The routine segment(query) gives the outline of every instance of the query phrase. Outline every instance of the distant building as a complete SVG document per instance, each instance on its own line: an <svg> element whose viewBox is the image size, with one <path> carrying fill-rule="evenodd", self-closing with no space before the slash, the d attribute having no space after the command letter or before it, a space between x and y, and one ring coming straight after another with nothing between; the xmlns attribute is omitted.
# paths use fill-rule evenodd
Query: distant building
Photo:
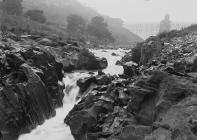
<svg viewBox="0 0 197 140"><path fill-rule="evenodd" d="M169 32L171 29L171 25L170 16L167 14L164 19L160 22L160 26L159 33L165 32Z"/></svg>
<svg viewBox="0 0 197 140"><path fill-rule="evenodd" d="M138 23L128 24L124 26L126 27L132 32L138 35L144 39L147 39L148 37L157 35L159 33L160 25L159 23L151 22L153 23L149 22L151 23ZM176 23L172 23L171 26L171 30L179 30L192 24L193 23L186 23L178 22L174 22Z"/></svg>

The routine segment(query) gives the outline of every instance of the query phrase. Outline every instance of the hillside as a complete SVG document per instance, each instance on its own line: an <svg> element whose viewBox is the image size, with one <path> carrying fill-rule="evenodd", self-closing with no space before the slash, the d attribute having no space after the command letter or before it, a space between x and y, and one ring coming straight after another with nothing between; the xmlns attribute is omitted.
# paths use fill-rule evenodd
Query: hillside
<svg viewBox="0 0 197 140"><path fill-rule="evenodd" d="M67 33L63 31L61 27L53 25L47 24L42 24L28 19L22 16L11 15L3 14L3 13L0 9L0 24L2 23L7 26L5 27L10 30L15 29L17 33L17 30L22 30L28 32L32 34L37 33L44 34L49 36L58 37L60 35L61 35L66 39L68 35L67 34Z"/></svg>
<svg viewBox="0 0 197 140"><path fill-rule="evenodd" d="M100 15L98 12L90 8L83 5L79 2L76 0L41 0L43 1L37 0L23 0L23 3L25 10L30 9L41 9L45 12L45 16L47 17L48 22L53 23L60 25L66 25L66 20L68 15L72 14L76 14L80 15L86 19L87 21L88 22L92 17ZM143 39L131 32L123 26L123 21L120 19L112 18L105 16L104 16L107 23L108 23L110 31L112 32L117 41L117 44L123 44L121 43L128 44L132 44L137 42L141 42L142 40Z"/></svg>

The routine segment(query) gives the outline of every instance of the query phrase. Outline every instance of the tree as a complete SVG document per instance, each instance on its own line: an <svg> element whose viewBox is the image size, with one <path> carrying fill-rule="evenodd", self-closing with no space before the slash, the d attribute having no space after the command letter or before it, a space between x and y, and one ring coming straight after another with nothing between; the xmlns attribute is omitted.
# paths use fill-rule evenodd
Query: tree
<svg viewBox="0 0 197 140"><path fill-rule="evenodd" d="M78 15L73 15L73 14L67 17L67 31L70 37L74 37L81 36L85 34L86 27L86 23L84 19L80 16Z"/></svg>
<svg viewBox="0 0 197 140"><path fill-rule="evenodd" d="M89 25L88 26L87 31L90 36L95 36L98 40L103 42L106 43L113 43L115 40L112 35L110 31L109 31L107 27L108 27L108 24L104 22L104 18L102 17L97 16L93 18L92 19Z"/></svg>
<svg viewBox="0 0 197 140"><path fill-rule="evenodd" d="M25 16L31 19L32 20L36 21L40 23L45 23L46 21L46 17L45 19L44 12L43 11L34 9L35 10L28 10L25 14Z"/></svg>
<svg viewBox="0 0 197 140"><path fill-rule="evenodd" d="M22 0L3 0L2 4L1 8L2 7L3 12L8 13L6 14L17 15L21 15L23 13Z"/></svg>

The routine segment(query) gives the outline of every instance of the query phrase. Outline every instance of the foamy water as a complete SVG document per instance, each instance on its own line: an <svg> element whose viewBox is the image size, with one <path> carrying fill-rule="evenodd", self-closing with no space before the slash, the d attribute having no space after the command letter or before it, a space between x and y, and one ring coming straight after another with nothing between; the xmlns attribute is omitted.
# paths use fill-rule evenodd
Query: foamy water
<svg viewBox="0 0 197 140"><path fill-rule="evenodd" d="M33 130L28 134L21 135L18 140L74 140L74 139L71 134L70 129L65 123L64 125L64 120L66 116L73 107L76 102L76 98L78 94L79 90L78 86L76 84L77 80L81 78L86 77L89 75L87 72L74 72L76 73L66 74L65 73L65 77L63 81L65 83L66 87L64 91L65 95L63 101L63 107L56 110L56 115L55 117L45 121L45 123ZM108 61L108 68L103 71L106 73L115 74L119 74L123 72L123 68L115 65L116 61L121 59L122 55L123 57L126 51L120 49L118 50L91 50L96 56L101 57L106 57ZM117 56L113 56L110 54L114 53L113 52L119 55Z"/></svg>
<svg viewBox="0 0 197 140"><path fill-rule="evenodd" d="M91 50L95 55L99 57L103 57L107 58L108 63L108 67L104 70L102 71L105 72L107 74L113 75L115 74L119 74L123 73L123 68L120 66L115 65L115 64L118 60L122 60L121 59L125 54L125 53L129 51L127 50L119 49L117 50ZM117 56L112 56L112 52L113 53L117 54Z"/></svg>

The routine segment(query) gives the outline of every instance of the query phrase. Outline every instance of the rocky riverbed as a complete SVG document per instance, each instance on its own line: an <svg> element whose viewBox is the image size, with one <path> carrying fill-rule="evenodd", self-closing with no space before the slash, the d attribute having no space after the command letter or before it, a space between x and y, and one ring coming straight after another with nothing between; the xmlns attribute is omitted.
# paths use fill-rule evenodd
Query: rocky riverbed
<svg viewBox="0 0 197 140"><path fill-rule="evenodd" d="M124 67L124 75L112 76L100 73L96 76L92 76L78 81L78 85L80 88L81 99L79 103L75 105L65 119L65 123L70 126L72 134L76 140L158 140L197 140L197 123L196 125L197 108L196 104L197 100L196 68L197 32L188 32L190 33L169 37L163 37L159 36L150 38L139 44L118 63Z"/></svg>
<svg viewBox="0 0 197 140"><path fill-rule="evenodd" d="M23 140L43 139L64 140L62 139L77 140L197 140L197 105L197 58L196 54L197 46L197 32L191 32L186 33L176 32L172 32L162 36L151 37L145 41L139 44L130 52L119 50L114 51L102 50L88 50L76 42L64 41L46 36L36 35L27 35L19 36L9 33L5 36L1 36L0 47L0 74L1 78L0 85L0 137L9 140L16 140L20 134L26 133L34 129L30 134L23 135L18 139ZM120 60L125 52L128 53ZM69 72L65 76L63 72Z"/></svg>
<svg viewBox="0 0 197 140"><path fill-rule="evenodd" d="M107 60L104 58L99 58L89 51L75 42L64 42L54 38L52 39L46 36L36 35L27 35L17 36L9 31L6 35L1 36L0 47L0 111L0 136L7 140L12 140L17 139L20 134L29 132L38 125L42 124L45 120L55 116L56 112L55 109L63 105L62 101L64 96L63 90L66 88L63 82L64 71L70 72L74 70L89 70L102 69L107 67Z"/></svg>

